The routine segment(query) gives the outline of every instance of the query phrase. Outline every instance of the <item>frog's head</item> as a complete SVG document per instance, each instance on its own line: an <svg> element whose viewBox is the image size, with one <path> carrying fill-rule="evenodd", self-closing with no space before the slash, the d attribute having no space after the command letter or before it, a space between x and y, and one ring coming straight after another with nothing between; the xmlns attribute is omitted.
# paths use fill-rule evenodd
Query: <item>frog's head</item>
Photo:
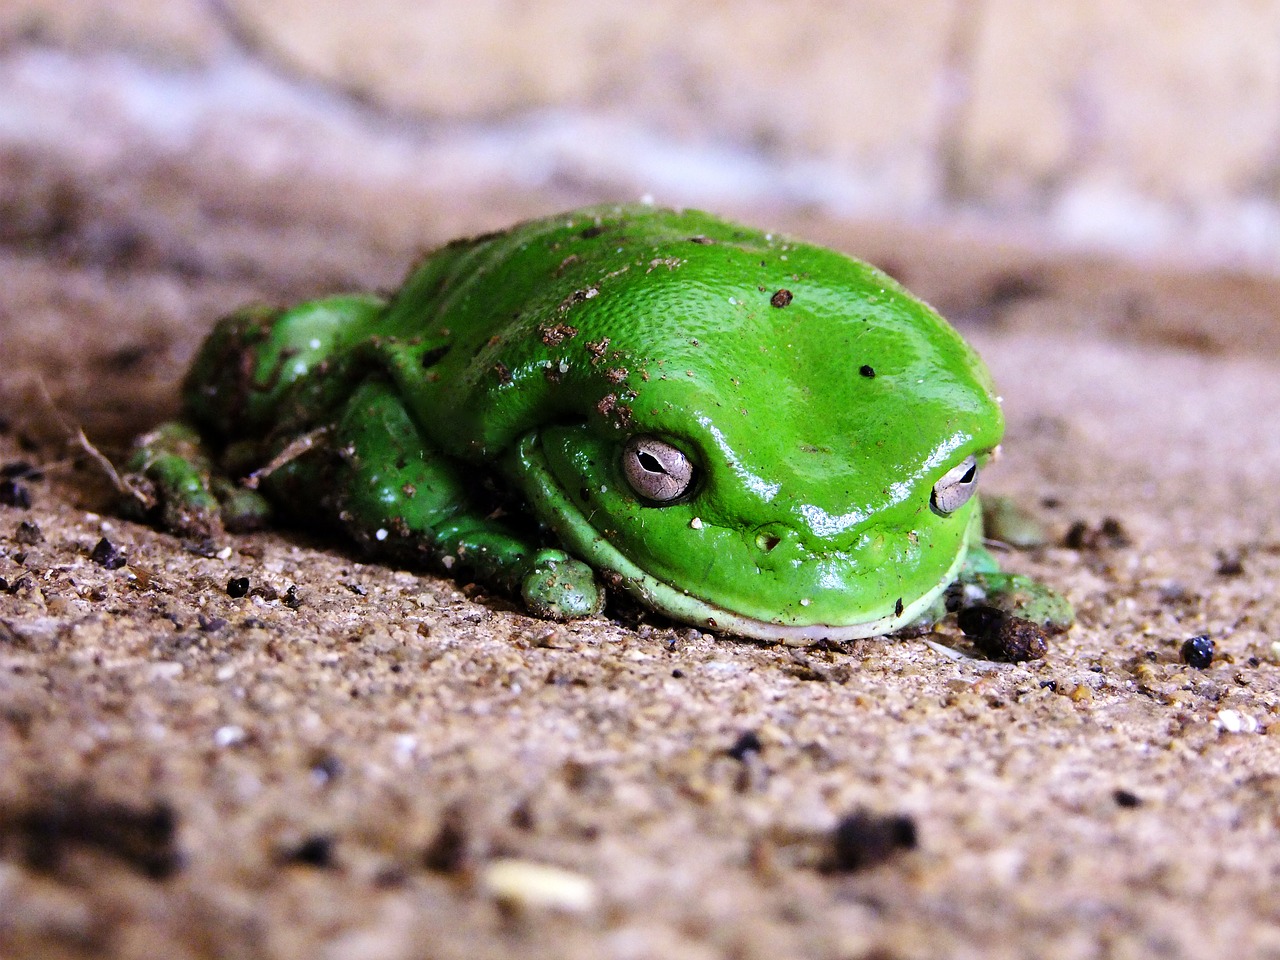
<svg viewBox="0 0 1280 960"><path fill-rule="evenodd" d="M680 267L628 291L625 314L606 286L572 320L594 352L557 359L580 417L565 417L526 436L517 453L529 497L542 518L566 544L649 605L675 618L720 631L791 642L880 635L912 621L954 580L980 522L974 493L979 471L1002 437L1002 416L987 373L978 357L937 314L877 270L829 251L798 245L762 250L706 245L681 252Z"/></svg>

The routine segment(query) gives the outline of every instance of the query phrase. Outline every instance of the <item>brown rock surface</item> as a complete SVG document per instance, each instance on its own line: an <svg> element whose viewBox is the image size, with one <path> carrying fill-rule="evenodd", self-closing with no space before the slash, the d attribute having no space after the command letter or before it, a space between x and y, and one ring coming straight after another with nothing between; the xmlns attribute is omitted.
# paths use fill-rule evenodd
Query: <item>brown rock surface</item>
<svg viewBox="0 0 1280 960"><path fill-rule="evenodd" d="M1277 293L1266 281L1153 273L1050 259L967 241L809 221L802 232L881 258L952 311L987 356L1005 396L1011 430L989 485L1033 509L1059 544L1006 562L1066 589L1081 620L1042 660L1016 665L953 658L919 640L873 641L802 651L715 639L616 607L607 618L561 627L534 620L481 589L358 561L343 546L297 531L227 538L212 553L112 516L108 486L89 462L66 455L58 419L84 424L106 451L173 410L177 377L213 315L248 298L297 297L335 286L388 282L415 254L377 205L335 208L305 179L223 205L212 220L171 219L162 245L143 226L112 245L112 211L72 204L60 231L11 235L0 250L1 464L32 461L44 479L22 479L33 505L0 508L0 956L158 957L924 957L1263 956L1280 948L1275 897L1280 763L1279 437L1280 353L1263 320ZM896 821L864 838L881 861L856 873L827 869L837 821L859 810L913 821L914 850ZM546 206L547 197L436 198L442 224L478 228ZM1182 641L1199 633L1215 639L1218 659L1204 671L1181 662ZM194 172L182 191L217 197L218 172ZM128 561L114 570L100 548L104 536ZM257 256L226 267L231 241ZM249 592L232 598L227 581L243 576Z"/></svg>

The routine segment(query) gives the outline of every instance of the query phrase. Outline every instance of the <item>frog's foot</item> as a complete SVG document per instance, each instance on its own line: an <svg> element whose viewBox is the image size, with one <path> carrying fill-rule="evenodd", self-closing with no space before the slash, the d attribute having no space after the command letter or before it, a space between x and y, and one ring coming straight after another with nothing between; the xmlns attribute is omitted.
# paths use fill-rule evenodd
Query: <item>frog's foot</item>
<svg viewBox="0 0 1280 960"><path fill-rule="evenodd" d="M265 524L270 514L266 500L257 493L238 487L229 480L214 474L213 460L196 429L187 423L175 421L163 424L138 438L126 466L129 482L140 495L124 500L121 511L133 518L155 523L164 529L180 536L197 539L215 536L223 530L240 531L257 528Z"/></svg>
<svg viewBox="0 0 1280 960"><path fill-rule="evenodd" d="M533 615L550 619L565 620L595 615L603 608L604 593L590 567L559 550L543 549L534 556L531 571L524 577L521 587L521 595L528 609Z"/></svg>
<svg viewBox="0 0 1280 960"><path fill-rule="evenodd" d="M953 609L977 606L993 607L1007 615L1032 622L1050 633L1064 632L1074 621L1074 611L1069 601L1054 590L1026 576L999 572L983 572L964 574L949 593L949 604Z"/></svg>

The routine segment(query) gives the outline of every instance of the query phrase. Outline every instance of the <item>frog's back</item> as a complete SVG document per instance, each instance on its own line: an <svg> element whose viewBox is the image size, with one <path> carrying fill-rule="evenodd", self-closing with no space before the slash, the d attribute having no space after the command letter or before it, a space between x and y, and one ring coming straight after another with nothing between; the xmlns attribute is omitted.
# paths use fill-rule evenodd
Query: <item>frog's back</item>
<svg viewBox="0 0 1280 960"><path fill-rule="evenodd" d="M680 264L676 249L727 243L767 243L762 234L698 211L678 211L641 205L611 205L580 210L523 223L507 231L456 242L426 256L393 299L377 331L391 341L394 375L429 435L454 453L487 456L508 445L514 437L553 411L549 408L571 406L583 401L580 378L571 371L579 362L598 367L607 357L609 340L620 346L628 325L641 319L624 307L653 271L673 272ZM623 306L602 324L582 317L578 306L603 295Z"/></svg>
<svg viewBox="0 0 1280 960"><path fill-rule="evenodd" d="M918 357L936 379L953 373L985 395L988 382L980 361L944 321L881 272L841 254L731 223L702 212L609 205L533 221L507 231L448 247L424 261L393 300L379 324L398 386L427 434L454 455L483 458L496 455L530 429L556 422L589 421L598 429L626 430L634 409L711 407L752 392L760 413L811 419L828 415L841 421L813 426L815 430L848 431L847 418L863 416L845 398L851 363L867 353L868 340L884 338L879 354ZM796 290L796 306L788 310L790 290Z"/></svg>

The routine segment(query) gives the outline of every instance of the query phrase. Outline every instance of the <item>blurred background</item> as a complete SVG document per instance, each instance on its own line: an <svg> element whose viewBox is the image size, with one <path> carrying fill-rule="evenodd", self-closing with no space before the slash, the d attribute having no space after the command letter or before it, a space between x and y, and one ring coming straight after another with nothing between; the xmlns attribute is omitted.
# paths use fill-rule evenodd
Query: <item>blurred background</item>
<svg viewBox="0 0 1280 960"><path fill-rule="evenodd" d="M49 378L62 381L83 358L47 349L79 318L98 315L93 348L136 373L180 368L209 319L248 296L280 300L338 288L393 286L422 247L541 213L595 201L640 199L705 208L835 244L878 262L961 322L1035 308L1049 293L1074 299L1080 321L1205 348L1271 337L1280 246L1280 3L1257 0L1140 0L1031 4L1008 0L727 0L697 3L654 0L642 6L566 0L365 0L5 0L0 6L0 242L10 263L1 313L10 346L28 341ZM1154 264L1181 277L1148 295L1120 270ZM93 300L84 310L47 310L49 286ZM115 268L115 289L94 300L94 279ZM173 375L140 378L171 397ZM133 304L113 343L112 310ZM1096 268L1078 276L1066 265L1084 257ZM98 395L90 418L115 401ZM1151 297L1186 301L1151 309ZM52 254L63 273L45 275ZM67 275L68 263L97 273Z"/></svg>

